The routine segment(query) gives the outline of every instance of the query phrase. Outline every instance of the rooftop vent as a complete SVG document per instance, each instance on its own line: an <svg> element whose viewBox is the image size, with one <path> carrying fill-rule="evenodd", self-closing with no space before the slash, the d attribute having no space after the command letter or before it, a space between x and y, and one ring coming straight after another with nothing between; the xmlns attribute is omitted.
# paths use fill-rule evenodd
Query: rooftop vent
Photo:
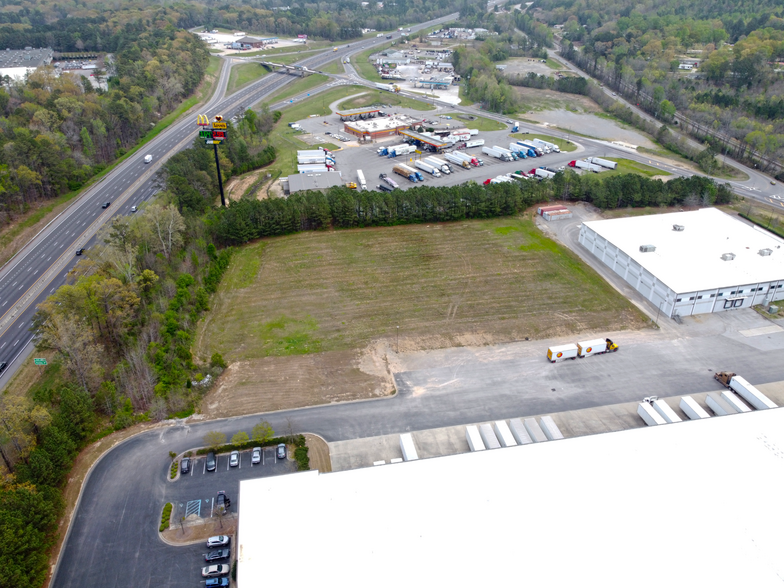
<svg viewBox="0 0 784 588"><path fill-rule="evenodd" d="M641 245L639 248L640 252L654 252L656 248L654 245Z"/></svg>
<svg viewBox="0 0 784 588"><path fill-rule="evenodd" d="M758 253L761 256L770 256L772 253L772 249L768 248L766 248L759 250Z"/></svg>
<svg viewBox="0 0 784 588"><path fill-rule="evenodd" d="M673 227L673 231L679 231L677 232L684 231L685 227L685 226L677 224L674 224Z"/></svg>
<svg viewBox="0 0 784 588"><path fill-rule="evenodd" d="M724 253L726 254L722 254L721 259L724 261L730 261L735 259L736 255L733 253Z"/></svg>

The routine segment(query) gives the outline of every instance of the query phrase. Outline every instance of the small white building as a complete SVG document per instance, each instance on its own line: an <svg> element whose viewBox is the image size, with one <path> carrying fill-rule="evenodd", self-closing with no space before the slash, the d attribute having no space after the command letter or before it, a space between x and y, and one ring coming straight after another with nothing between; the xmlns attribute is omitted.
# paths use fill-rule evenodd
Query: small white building
<svg viewBox="0 0 784 588"><path fill-rule="evenodd" d="M694 67L694 65L690 63L683 63L679 64L679 69L682 70L692 70Z"/></svg>
<svg viewBox="0 0 784 588"><path fill-rule="evenodd" d="M581 225L579 242L645 297L666 316L685 316L747 307L784 299L784 241L763 229L748 225L713 207L695 211L586 222Z"/></svg>

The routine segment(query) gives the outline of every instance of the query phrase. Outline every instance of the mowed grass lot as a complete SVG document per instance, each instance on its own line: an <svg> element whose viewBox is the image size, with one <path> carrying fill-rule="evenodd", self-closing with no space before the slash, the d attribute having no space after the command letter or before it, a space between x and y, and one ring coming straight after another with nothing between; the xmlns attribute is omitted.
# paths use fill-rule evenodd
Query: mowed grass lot
<svg viewBox="0 0 784 588"><path fill-rule="evenodd" d="M269 73L268 69L257 63L247 63L233 66L229 76L229 80L227 88L227 95L232 94L245 85L260 78Z"/></svg>
<svg viewBox="0 0 784 588"><path fill-rule="evenodd" d="M634 173L648 177L661 176L670 176L670 173L662 169L635 161L623 158L614 158L608 157L604 158L610 161L614 161L618 163L616 170L605 170L602 174L619 174Z"/></svg>
<svg viewBox="0 0 784 588"><path fill-rule="evenodd" d="M355 350L383 337L394 345L398 325L401 348L408 350L497 343L530 338L544 338L591 330L599 332L642 327L646 322L641 313L568 250L541 235L530 218L514 217L480 221L304 233L257 242L238 249L227 272L207 321L200 324L196 354L205 358L218 351L230 362L276 356Z"/></svg>
<svg viewBox="0 0 784 588"><path fill-rule="evenodd" d="M388 91L369 90L368 92L362 95L353 97L339 104L339 109L353 109L382 104L404 108L409 108L420 111L434 110L433 105L426 102L417 100Z"/></svg>

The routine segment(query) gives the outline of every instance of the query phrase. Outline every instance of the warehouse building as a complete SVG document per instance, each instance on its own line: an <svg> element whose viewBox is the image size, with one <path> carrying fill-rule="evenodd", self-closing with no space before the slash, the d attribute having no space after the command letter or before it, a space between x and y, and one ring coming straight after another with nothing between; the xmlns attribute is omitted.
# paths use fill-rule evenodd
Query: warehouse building
<svg viewBox="0 0 784 588"><path fill-rule="evenodd" d="M396 135L402 130L408 129L413 120L406 116L393 116L389 117L381 117L376 119L370 120L344 121L344 131L361 138L368 140L386 137Z"/></svg>
<svg viewBox="0 0 784 588"><path fill-rule="evenodd" d="M7 49L4 51L0 51L0 78L7 76L17 80L23 80L27 74L34 72L37 68L51 64L53 59L53 50L50 48L37 48L27 47L22 50L15 50Z"/></svg>
<svg viewBox="0 0 784 588"><path fill-rule="evenodd" d="M672 317L715 312L770 303L784 298L784 241L761 228L748 225L714 208L708 208L695 211L586 222L581 225L579 242L645 297L664 315Z"/></svg>
<svg viewBox="0 0 784 588"><path fill-rule="evenodd" d="M240 481L237 582L239 588L274 586L291 582L293 569L299 585L323 584L326 570L331 570L342 586L476 586L729 587L780 588L784 572L784 509L778 507L784 476L781 453L784 446L784 409L773 409L652 427L321 474L312 471ZM271 549L270 536L276 545L297 547Z"/></svg>

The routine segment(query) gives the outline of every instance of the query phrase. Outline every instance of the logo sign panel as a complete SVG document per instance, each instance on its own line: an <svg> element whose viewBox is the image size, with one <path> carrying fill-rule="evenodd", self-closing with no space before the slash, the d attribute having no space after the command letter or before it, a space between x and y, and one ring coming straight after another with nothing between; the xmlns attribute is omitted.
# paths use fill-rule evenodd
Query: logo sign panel
<svg viewBox="0 0 784 588"><path fill-rule="evenodd" d="M223 122L213 122L212 124L212 128L215 129L227 130L227 123Z"/></svg>

